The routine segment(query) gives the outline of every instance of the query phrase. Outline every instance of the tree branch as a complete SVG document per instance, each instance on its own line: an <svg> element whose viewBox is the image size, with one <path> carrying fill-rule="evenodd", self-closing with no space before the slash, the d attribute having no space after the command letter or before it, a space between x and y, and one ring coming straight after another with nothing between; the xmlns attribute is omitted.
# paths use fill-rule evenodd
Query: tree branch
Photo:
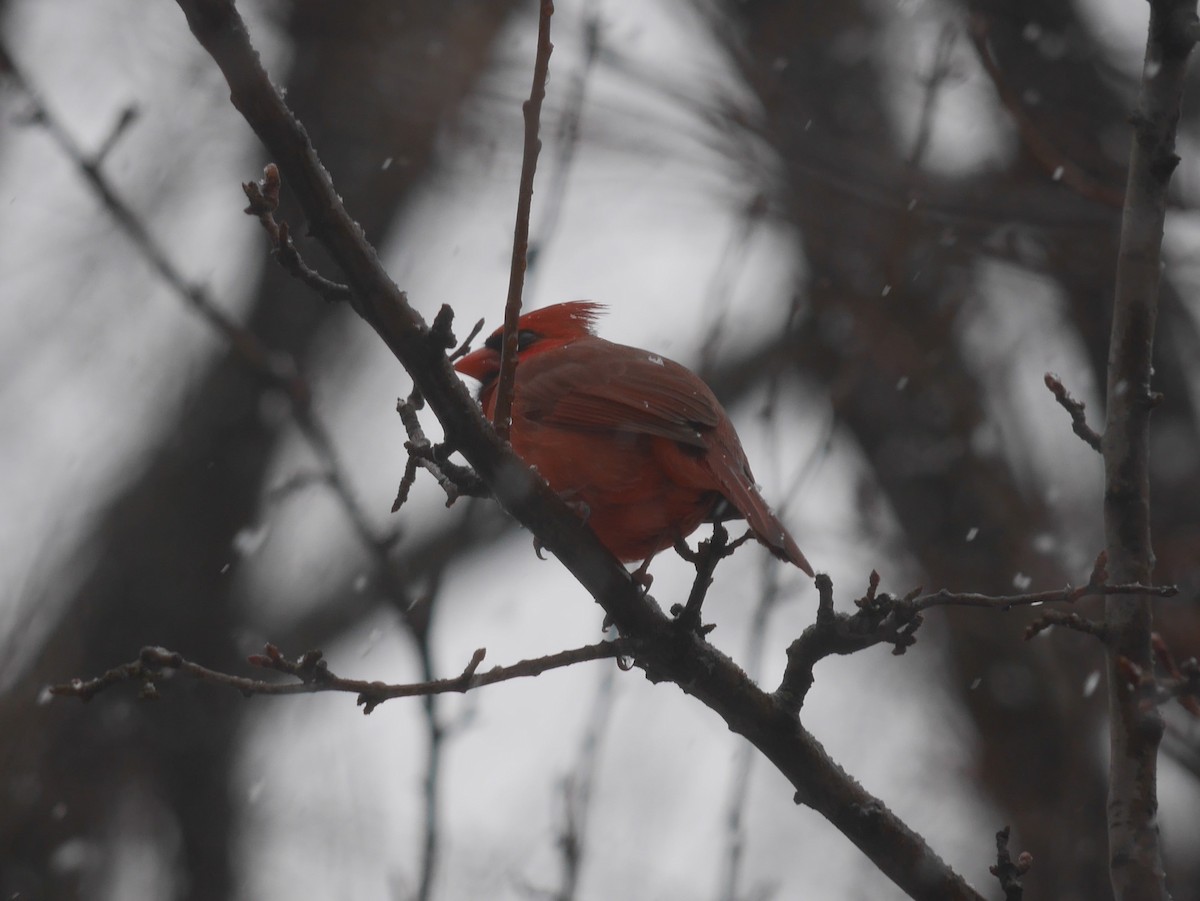
<svg viewBox="0 0 1200 901"><path fill-rule="evenodd" d="M1106 566L1107 552L1100 552L1086 585L1017 595L995 596L973 593L957 593L944 590L922 596L918 587L902 597L877 592L880 578L877 572L871 572L867 593L855 602L857 609L854 615L834 612L832 582L826 574L819 574L816 579L819 601L816 622L807 628L787 649L788 663L775 698L788 709L798 712L814 682L813 667L827 656L851 654L879 644L892 644L894 655L901 655L915 643L917 630L923 622L922 613L930 608L947 606L981 608L1002 612L1021 607L1035 607L1050 603L1072 603L1089 596L1146 596L1171 597L1178 593L1176 586L1154 586L1139 584L1109 585ZM1090 624L1073 614L1067 616L1048 614L1026 630L1026 639L1050 625L1066 625L1104 637L1106 633L1103 625Z"/></svg>
<svg viewBox="0 0 1200 901"><path fill-rule="evenodd" d="M425 697L452 692L463 693L484 686L520 678L535 677L551 670L593 660L614 658L628 652L628 641L616 639L497 667L483 673L476 672L485 655L485 649L477 649L461 674L456 677L403 684L396 684L339 677L330 671L321 651L308 651L295 661L289 661L274 645L266 644L263 654L249 656L248 661L253 665L295 677L299 682L271 682L220 672L186 659L181 654L159 647L144 647L136 660L113 668L100 676L89 680L76 679L48 688L52 695L65 697L76 697L86 702L115 685L131 681L142 682L142 698L158 699L157 684L167 677L166 670L176 671L196 680L235 689L246 697L258 695L280 696L337 692L357 694L357 703L368 715L383 701L405 697Z"/></svg>
<svg viewBox="0 0 1200 901"><path fill-rule="evenodd" d="M493 420L496 430L502 439L507 440L509 433L519 338L517 324L520 314L529 243L529 222L537 161L541 148L539 133L541 107L545 96L549 61L553 48L550 38L550 26L554 8L552 0L541 0L537 45L530 98L522 106L525 123L523 154L507 300L505 309L501 361Z"/></svg>
<svg viewBox="0 0 1200 901"><path fill-rule="evenodd" d="M1195 23L1196 0L1151 0L1149 31L1137 109L1132 118L1133 134L1118 259L1107 381L1107 416L1103 440L1106 479L1104 508L1107 548L1117 581L1150 583L1153 567L1149 503L1149 416L1158 399L1151 391L1152 356L1162 263L1161 250L1170 178L1179 160L1174 149L1188 59L1194 42L1189 23ZM1110 875L1116 901L1165 901L1167 896L1157 822L1157 753L1164 729L1159 707L1140 703L1139 692L1124 675L1129 664L1153 678L1152 613L1149 596L1108 597L1105 610L1108 647L1110 742L1108 817Z"/></svg>

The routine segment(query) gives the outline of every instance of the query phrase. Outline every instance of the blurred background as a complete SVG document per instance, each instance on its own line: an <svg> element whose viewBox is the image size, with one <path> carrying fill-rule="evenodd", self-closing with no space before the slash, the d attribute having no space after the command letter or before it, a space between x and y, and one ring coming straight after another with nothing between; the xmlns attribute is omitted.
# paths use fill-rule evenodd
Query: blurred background
<svg viewBox="0 0 1200 901"><path fill-rule="evenodd" d="M529 538L484 501L453 506L423 477L399 515L388 513L406 461L395 402L412 384L379 340L344 307L326 305L273 264L239 187L267 161L174 3L139 0L0 0L0 236L0 871L3 898L168 899L892 899L900 893L707 710L675 690L599 662L453 697L388 702L366 718L347 695L252 699L175 678L151 704L123 685L86 704L47 698L45 685L101 672L155 643L230 672L269 640L291 655L319 646L339 675L398 681L458 674L478 646L493 666L598 640L602 613L554 560L537 561ZM1085 580L1102 542L1100 465L1041 383L1045 370L1058 372L1098 427L1128 131L1145 34L1146 4L1058 0L559 0L535 202L527 307L583 297L608 304L602 335L665 353L704 374L733 415L765 492L846 609L877 568L885 589L1036 590ZM460 339L478 317L501 322L538 11L533 3L495 0L242 0L257 48L313 138L343 197L425 318L451 303ZM837 759L988 895L996 829L1011 822L1014 848L1034 854L1029 899L1107 898L1104 695L1100 648L1074 632L1020 639L1030 613L933 612L907 656L879 649L822 663L802 719ZM1153 506L1158 581L1179 583L1181 596L1159 602L1158 628L1180 658L1200 652L1200 337L1197 323L1198 121L1182 122L1158 341ZM771 688L817 600L811 584L752 545L721 565L706 609L715 642ZM1175 899L1200 899L1200 729L1171 710L1161 767L1162 826ZM654 594L665 607L685 596L689 568L665 555L654 563ZM301 241L306 259L337 279L320 249Z"/></svg>

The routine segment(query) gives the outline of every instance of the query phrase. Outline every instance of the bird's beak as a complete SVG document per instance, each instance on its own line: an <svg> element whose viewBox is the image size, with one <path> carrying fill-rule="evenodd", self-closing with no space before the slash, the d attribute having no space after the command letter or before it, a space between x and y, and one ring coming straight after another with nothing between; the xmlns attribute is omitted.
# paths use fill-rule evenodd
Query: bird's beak
<svg viewBox="0 0 1200 901"><path fill-rule="evenodd" d="M500 368L500 356L496 351L486 347L481 347L462 358L454 364L454 370L484 383L498 375Z"/></svg>

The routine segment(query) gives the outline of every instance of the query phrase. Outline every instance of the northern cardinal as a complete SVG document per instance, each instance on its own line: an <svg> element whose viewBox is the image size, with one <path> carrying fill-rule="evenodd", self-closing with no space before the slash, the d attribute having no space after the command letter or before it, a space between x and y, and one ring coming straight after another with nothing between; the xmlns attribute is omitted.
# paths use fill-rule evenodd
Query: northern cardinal
<svg viewBox="0 0 1200 901"><path fill-rule="evenodd" d="M515 453L533 466L560 496L577 506L601 542L622 562L644 561L693 532L703 521L744 517L756 538L776 555L812 576L812 567L760 494L743 449L729 417L705 382L684 367L652 352L610 342L595 336L593 326L604 305L576 300L525 313L518 321L518 354L510 439ZM489 420L494 416L503 330L497 329L480 348L458 361L454 369L481 382L479 400Z"/></svg>

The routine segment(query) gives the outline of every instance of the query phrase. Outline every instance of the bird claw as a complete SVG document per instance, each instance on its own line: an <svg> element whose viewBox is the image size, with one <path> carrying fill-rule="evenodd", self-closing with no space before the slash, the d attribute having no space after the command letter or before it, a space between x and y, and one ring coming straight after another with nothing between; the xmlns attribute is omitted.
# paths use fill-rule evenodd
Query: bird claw
<svg viewBox="0 0 1200 901"><path fill-rule="evenodd" d="M647 571L654 555L651 555L634 571L630 574L632 581L641 588L643 597L647 596L655 577Z"/></svg>
<svg viewBox="0 0 1200 901"><path fill-rule="evenodd" d="M677 554L686 561L694 565L698 563L699 559L699 553L692 551L684 539L680 537L676 537L673 547Z"/></svg>
<svg viewBox="0 0 1200 901"><path fill-rule="evenodd" d="M533 536L533 545L535 554L539 560L545 561L547 558L543 553L545 546L537 536Z"/></svg>

